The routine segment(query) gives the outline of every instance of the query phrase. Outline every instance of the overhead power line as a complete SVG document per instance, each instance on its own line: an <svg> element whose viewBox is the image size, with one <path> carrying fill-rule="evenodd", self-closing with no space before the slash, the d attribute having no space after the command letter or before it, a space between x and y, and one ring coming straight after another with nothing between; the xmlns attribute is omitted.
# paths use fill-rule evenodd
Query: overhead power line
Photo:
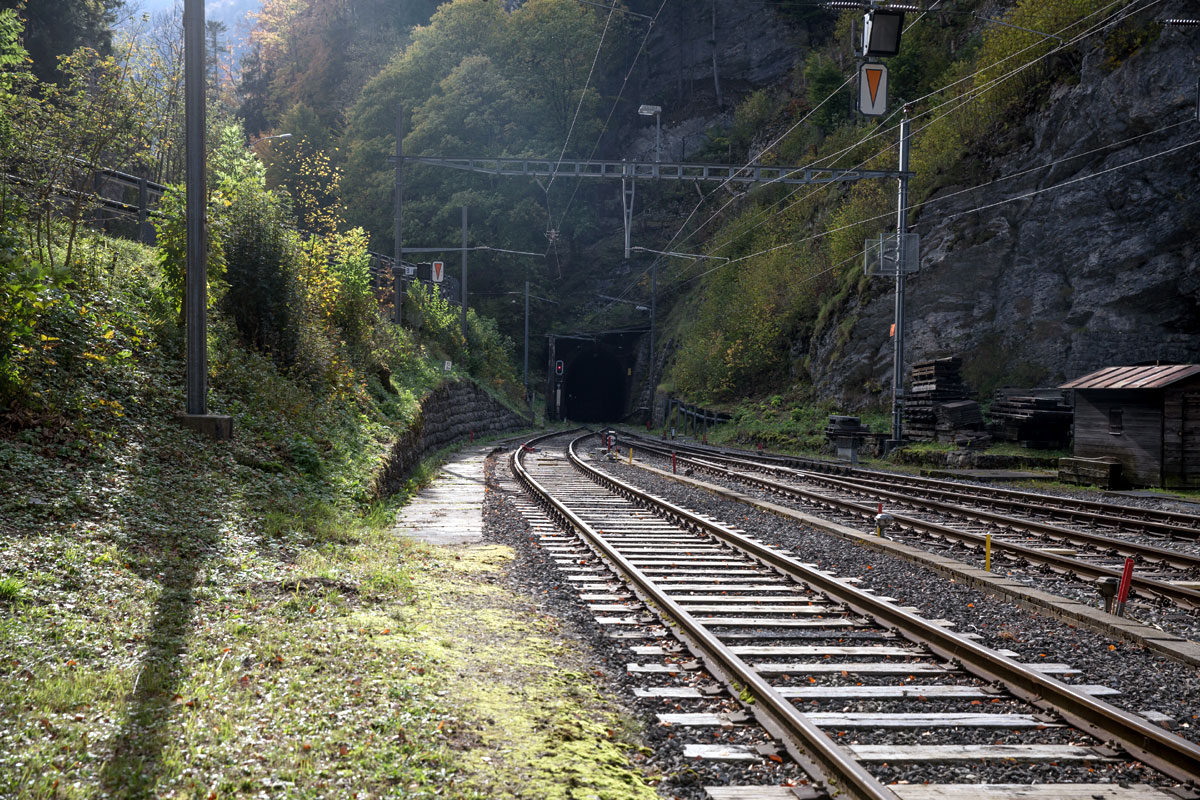
<svg viewBox="0 0 1200 800"><path fill-rule="evenodd" d="M1200 138L1096 172L1070 179L1054 185L1032 190L1014 196L949 215L943 220L953 220L1070 186L1183 150L1200 144ZM675 285L680 285L694 281L727 266L830 235L869 222L893 216L894 212L857 221L817 234L733 259L690 278L680 281ZM932 205L968 191L974 191L996 182L1016 177L1036 170L1027 170L988 183L928 201L925 205ZM1052 162L1035 169L1042 169L1091 153L1085 153ZM1184 123L1177 123L1150 133L1168 130ZM1128 143L1131 139L1117 144Z"/></svg>
<svg viewBox="0 0 1200 800"><path fill-rule="evenodd" d="M976 88L972 92L949 99L915 115L912 119L918 119L948 105L954 105L950 109L939 114L914 131L914 135L921 132L940 119L959 110L981 95L1061 48L1060 47L1043 54ZM764 217L771 209L785 203L801 191L797 188L759 213L761 219L747 230L753 230L800 203L810 199L825 188L818 187L781 209ZM1148 5L1138 8L1126 9L1103 20L1077 35L1063 46L1073 44L1132 15L1162 1L1153 0ZM835 154L818 159L817 163L849 152L868 141L896 129L882 127ZM1011 58L1013 54L927 95L920 99L925 99L978 75ZM1103 9L1065 26L1058 32L1063 32L1089 18L1119 4L1123 0L1116 0ZM896 143L889 143L885 148L859 162L858 167L865 165L896 147ZM729 205L729 201L702 225L682 240L681 245L685 243ZM716 245L714 249L718 251L732 244L736 238L732 237ZM1032 45L1017 52L1024 52L1036 45ZM737 234L742 235L748 231L744 229ZM894 111L888 119L896 116Z"/></svg>

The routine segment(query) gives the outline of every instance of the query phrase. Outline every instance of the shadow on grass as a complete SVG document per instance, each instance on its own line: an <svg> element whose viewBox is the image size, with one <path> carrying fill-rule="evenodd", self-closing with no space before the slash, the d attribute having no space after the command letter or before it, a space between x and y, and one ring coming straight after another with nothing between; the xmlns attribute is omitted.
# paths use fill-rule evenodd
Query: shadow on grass
<svg viewBox="0 0 1200 800"><path fill-rule="evenodd" d="M208 556L218 541L220 525L215 492L197 491L196 473L216 481L220 477L208 471L202 456L190 458L181 464L172 453L148 454L147 460L172 479L174 497L162 495L162 484L134 487L128 496L133 503L148 497L162 501L164 516L160 524L146 525L146 530L132 537L129 549L142 578L158 583L160 590L146 633L146 644L141 664L126 706L126 718L110 743L110 758L101 772L101 784L107 796L124 800L145 800L159 796L155 789L163 771L163 755L171 735L178 735L171 725L180 706L177 692L185 677L182 658L187 648L195 606L194 587ZM185 509L171 502L185 496L191 501Z"/></svg>

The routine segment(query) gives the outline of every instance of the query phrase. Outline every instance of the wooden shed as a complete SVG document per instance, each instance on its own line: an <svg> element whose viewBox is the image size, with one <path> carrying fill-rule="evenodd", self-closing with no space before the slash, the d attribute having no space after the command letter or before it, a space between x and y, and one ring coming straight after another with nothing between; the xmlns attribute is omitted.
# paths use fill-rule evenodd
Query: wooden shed
<svg viewBox="0 0 1200 800"><path fill-rule="evenodd" d="M1200 364L1109 367L1074 380L1059 388L1073 390L1075 399L1074 434L1074 456L1087 458L1112 457L1120 461L1124 477L1134 485L1161 487L1200 487Z"/></svg>

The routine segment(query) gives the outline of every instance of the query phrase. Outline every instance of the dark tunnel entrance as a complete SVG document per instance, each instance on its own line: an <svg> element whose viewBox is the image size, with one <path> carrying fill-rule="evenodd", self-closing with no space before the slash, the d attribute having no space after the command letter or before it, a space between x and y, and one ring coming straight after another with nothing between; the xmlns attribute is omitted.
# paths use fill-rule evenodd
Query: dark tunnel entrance
<svg viewBox="0 0 1200 800"><path fill-rule="evenodd" d="M596 345L580 349L565 367L563 379L563 414L567 420L581 422L614 422L623 418L623 408L626 391L626 371L617 357Z"/></svg>

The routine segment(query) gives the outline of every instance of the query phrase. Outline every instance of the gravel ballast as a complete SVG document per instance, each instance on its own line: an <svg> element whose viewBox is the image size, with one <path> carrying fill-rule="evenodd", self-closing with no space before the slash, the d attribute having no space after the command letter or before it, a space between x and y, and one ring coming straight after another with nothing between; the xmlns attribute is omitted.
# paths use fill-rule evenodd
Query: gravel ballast
<svg viewBox="0 0 1200 800"><path fill-rule="evenodd" d="M994 600L918 566L885 557L846 541L654 476L638 468L605 461L603 469L672 501L731 524L765 541L793 549L800 558L844 577L861 577L861 585L920 609L924 616L952 620L959 631L978 633L989 646L1014 650L1026 661L1064 661L1083 672L1069 682L1105 684L1124 693L1107 701L1134 712L1153 711L1169 716L1175 729L1195 742L1200 682L1197 672L1139 649ZM662 794L673 797L703 797L702 785L730 783L779 783L779 765L769 761L761 768L683 760L679 746L685 733L656 725L653 713L668 710L662 701L633 698L633 686L681 685L644 675L630 676L623 667L627 662L663 660L659 657L636 656L621 642L607 638L544 551L532 540L522 516L496 491L489 498L489 515L511 516L493 535L519 552L511 577L535 596L548 612L571 619L578 635L592 647L614 687L620 689L647 726L647 738L657 753L644 756L643 767L663 774ZM1162 782L1153 773L1124 761L1119 763L1088 766L999 763L878 766L871 770L885 782ZM1024 742L1098 744L1091 738L1067 728L1048 728L1035 734L958 728L908 731L851 730L831 733L843 744L1015 743ZM884 701L814 701L806 711L901 711L901 704ZM753 726L687 740L756 743ZM959 701L927 701L921 712L981 710ZM683 711L730 710L729 702L689 701ZM990 712L1031 710L1019 701L1005 700L986 709ZM702 673L688 676L690 684L707 680ZM784 675L775 683L788 686L791 679Z"/></svg>

